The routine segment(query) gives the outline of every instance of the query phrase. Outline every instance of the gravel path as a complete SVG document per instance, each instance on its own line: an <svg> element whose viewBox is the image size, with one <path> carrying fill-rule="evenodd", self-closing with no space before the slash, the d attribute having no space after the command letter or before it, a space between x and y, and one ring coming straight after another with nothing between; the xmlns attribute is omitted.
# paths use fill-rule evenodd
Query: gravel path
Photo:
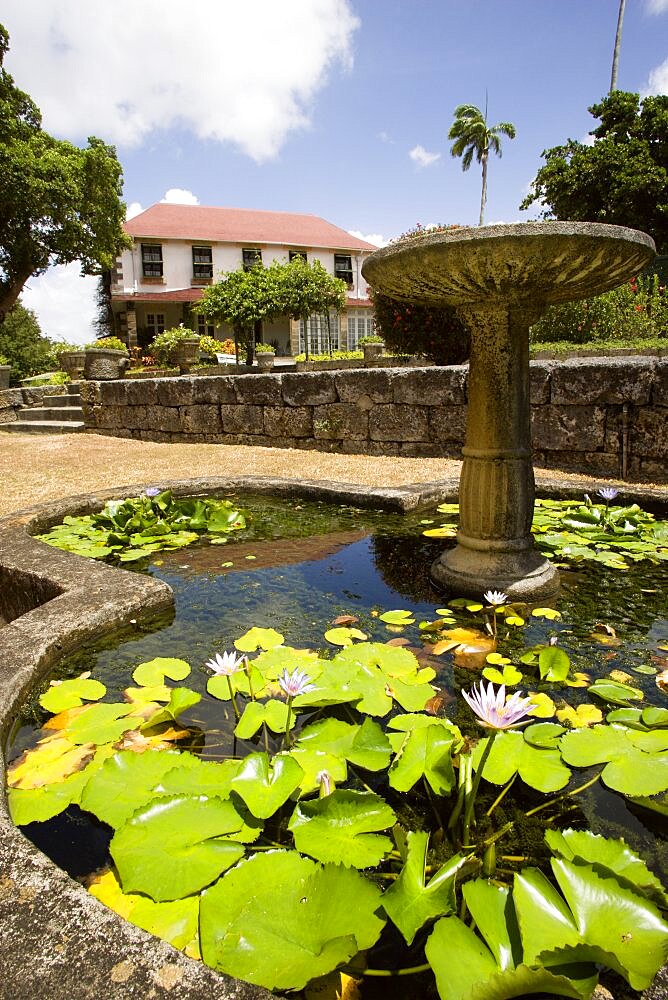
<svg viewBox="0 0 668 1000"><path fill-rule="evenodd" d="M0 432L0 516L33 505L82 493L161 479L183 479L231 475L263 475L388 487L421 482L433 482L458 476L461 462L443 458L413 458L331 454L312 451L225 445L154 443L89 434L55 435L12 434ZM591 477L568 474L565 479L591 485ZM560 475L550 470L551 479Z"/></svg>

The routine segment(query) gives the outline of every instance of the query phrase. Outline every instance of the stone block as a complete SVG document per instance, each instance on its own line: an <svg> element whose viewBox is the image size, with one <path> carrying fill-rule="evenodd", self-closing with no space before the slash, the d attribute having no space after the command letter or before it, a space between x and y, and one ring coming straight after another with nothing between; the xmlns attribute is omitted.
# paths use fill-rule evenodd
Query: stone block
<svg viewBox="0 0 668 1000"><path fill-rule="evenodd" d="M369 414L369 436L372 441L399 442L410 441L429 441L429 425L428 408L424 406L414 406L399 404L377 405Z"/></svg>
<svg viewBox="0 0 668 1000"><path fill-rule="evenodd" d="M587 452L596 450L602 447L604 443L606 426L606 411L604 407L584 406L551 405L532 407L532 437L534 448L538 450Z"/></svg>
<svg viewBox="0 0 668 1000"><path fill-rule="evenodd" d="M182 431L188 434L207 435L214 435L222 432L222 424L219 406L211 404L185 406L180 409Z"/></svg>
<svg viewBox="0 0 668 1000"><path fill-rule="evenodd" d="M129 405L154 405L158 403L158 383L154 380L144 379L142 380L128 380L126 390L126 400Z"/></svg>
<svg viewBox="0 0 668 1000"><path fill-rule="evenodd" d="M400 455L406 457L442 457L443 453L443 449L441 445L418 442L405 442L400 445Z"/></svg>
<svg viewBox="0 0 668 1000"><path fill-rule="evenodd" d="M333 403L313 408L313 433L316 440L355 440L366 439L368 435L369 418L367 413L348 403Z"/></svg>
<svg viewBox="0 0 668 1000"><path fill-rule="evenodd" d="M465 438L467 407L463 405L449 405L429 409L429 436L431 441L439 443L446 442L456 442L462 447Z"/></svg>
<svg viewBox="0 0 668 1000"><path fill-rule="evenodd" d="M159 405L163 407L177 407L191 405L194 399L194 392L193 379L186 377L174 377L176 378L158 379L154 384L157 390L157 400Z"/></svg>
<svg viewBox="0 0 668 1000"><path fill-rule="evenodd" d="M361 397L365 396L369 398L373 404L393 402L392 377L389 370L383 369L365 370L360 368L348 371L337 371L333 376L340 403L356 403Z"/></svg>
<svg viewBox="0 0 668 1000"><path fill-rule="evenodd" d="M116 408L116 414L115 425L117 428L142 429L149 430L156 426L154 414L157 411L155 407L143 405L128 407L120 407Z"/></svg>
<svg viewBox="0 0 668 1000"><path fill-rule="evenodd" d="M652 391L652 402L656 405L668 407L668 358L662 358L657 360L655 364Z"/></svg>
<svg viewBox="0 0 668 1000"><path fill-rule="evenodd" d="M569 451L535 451L533 458L534 467L540 469L551 469L588 474L593 477L618 478L620 474L620 467L618 457L609 453L568 450Z"/></svg>
<svg viewBox="0 0 668 1000"><path fill-rule="evenodd" d="M124 405L127 401L127 387L130 383L124 380L109 380L98 384L99 401L106 405ZM81 383L83 396L84 387L87 387L88 382Z"/></svg>
<svg viewBox="0 0 668 1000"><path fill-rule="evenodd" d="M17 411L12 407L0 404L0 424L6 424L14 422L17 420Z"/></svg>
<svg viewBox="0 0 668 1000"><path fill-rule="evenodd" d="M640 469L637 477L640 481L658 483L668 483L668 464L665 462L659 462L651 460L642 460L640 464Z"/></svg>
<svg viewBox="0 0 668 1000"><path fill-rule="evenodd" d="M264 434L263 410L261 406L238 404L233 405L223 404L220 408L223 432L233 434Z"/></svg>
<svg viewBox="0 0 668 1000"><path fill-rule="evenodd" d="M24 401L24 396L21 389L8 389L0 392L0 410L14 407L18 407L22 405Z"/></svg>
<svg viewBox="0 0 668 1000"><path fill-rule="evenodd" d="M180 411L176 406L156 406L156 407L146 407L146 419L148 423L148 428L156 431L172 433L182 431ZM134 409L144 409L138 407Z"/></svg>
<svg viewBox="0 0 668 1000"><path fill-rule="evenodd" d="M530 362L530 398L533 405L547 404L550 400L551 376L553 366L545 362L535 362Z"/></svg>
<svg viewBox="0 0 668 1000"><path fill-rule="evenodd" d="M266 435L272 438L288 437L301 438L313 436L312 407L287 406L275 407L267 406L263 408L264 414L264 431Z"/></svg>
<svg viewBox="0 0 668 1000"><path fill-rule="evenodd" d="M605 403L618 404L626 403L645 404L649 402L654 374L652 361L647 358L591 358L569 360L554 367L551 382L551 401L555 404L566 404L589 405Z"/></svg>
<svg viewBox="0 0 668 1000"><path fill-rule="evenodd" d="M87 382L83 381L79 383L79 390L81 397L83 406L96 404L101 402L101 383Z"/></svg>
<svg viewBox="0 0 668 1000"><path fill-rule="evenodd" d="M654 459L668 459L668 407L655 407L653 408L641 408L633 416L630 431L630 452L635 456Z"/></svg>
<svg viewBox="0 0 668 1000"><path fill-rule="evenodd" d="M280 406L282 402L281 389L281 380L282 376L270 374L239 375L235 380L235 388L237 400L240 403L258 406Z"/></svg>
<svg viewBox="0 0 668 1000"><path fill-rule="evenodd" d="M417 404L431 407L444 405L461 404L466 403L466 386L467 366L449 366L447 367L419 368L398 371L392 380L393 401L398 404Z"/></svg>
<svg viewBox="0 0 668 1000"><path fill-rule="evenodd" d="M287 373L282 376L281 388L283 401L289 406L316 406L336 402L338 398L336 386L333 377L328 372L305 372L301 373Z"/></svg>
<svg viewBox="0 0 668 1000"><path fill-rule="evenodd" d="M195 378L193 388L193 404L199 404L230 405L238 402L234 386L235 380L233 376L215 376L204 378Z"/></svg>

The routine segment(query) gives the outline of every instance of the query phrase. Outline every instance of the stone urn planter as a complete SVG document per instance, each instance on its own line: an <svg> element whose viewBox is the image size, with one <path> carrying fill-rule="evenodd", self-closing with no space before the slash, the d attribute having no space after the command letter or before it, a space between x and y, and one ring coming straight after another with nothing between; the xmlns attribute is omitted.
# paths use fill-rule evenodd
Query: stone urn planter
<svg viewBox="0 0 668 1000"><path fill-rule="evenodd" d="M184 337L177 342L172 349L171 358L174 364L178 366L180 375L185 375L189 374L191 368L199 359L200 348L199 337L195 336L191 337Z"/></svg>
<svg viewBox="0 0 668 1000"><path fill-rule="evenodd" d="M122 378L130 362L128 352L107 348L88 348L84 353L85 357L84 366L84 377L88 380L109 380Z"/></svg>
<svg viewBox="0 0 668 1000"><path fill-rule="evenodd" d="M371 364L382 355L385 345L381 342L363 343L362 348L364 356L364 365L367 366Z"/></svg>
<svg viewBox="0 0 668 1000"><path fill-rule="evenodd" d="M8 389L10 380L11 366L2 364L0 367L0 390Z"/></svg>
<svg viewBox="0 0 668 1000"><path fill-rule="evenodd" d="M79 380L83 375L86 353L83 349L79 351L65 351L60 353L58 357L58 363L61 370L68 374L71 380Z"/></svg>
<svg viewBox="0 0 668 1000"><path fill-rule="evenodd" d="M263 351L257 351L257 349L255 354L258 365L261 372L268 372L274 369L275 352Z"/></svg>

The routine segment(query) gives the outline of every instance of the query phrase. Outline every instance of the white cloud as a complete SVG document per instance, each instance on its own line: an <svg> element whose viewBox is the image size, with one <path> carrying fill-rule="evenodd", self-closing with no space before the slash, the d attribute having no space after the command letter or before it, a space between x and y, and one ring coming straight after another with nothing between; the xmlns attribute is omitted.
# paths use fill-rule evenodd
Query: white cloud
<svg viewBox="0 0 668 1000"><path fill-rule="evenodd" d="M164 196L161 200L161 203L165 203L185 205L199 205L199 198L189 190L177 188L172 188L167 190Z"/></svg>
<svg viewBox="0 0 668 1000"><path fill-rule="evenodd" d="M642 96L664 95L668 94L668 58L662 63L650 72L646 89L643 91ZM668 8L668 0L667 1L667 10Z"/></svg>
<svg viewBox="0 0 668 1000"><path fill-rule="evenodd" d="M141 214L144 210L143 206L138 202L135 201L128 204L126 210L126 220L130 221L129 220Z"/></svg>
<svg viewBox="0 0 668 1000"><path fill-rule="evenodd" d="M312 103L334 67L351 67L353 36L360 24L348 0L256 0L251 4L234 4L217 0L199 0L196 8L170 0L117 0L112 4L62 0L52 5L39 0L4 0L2 21L9 32L11 48L5 63L20 87L29 92L42 111L46 130L78 142L93 134L124 147L141 144L152 131L176 126L190 130L197 138L232 143L259 163L276 155L292 130L308 127Z"/></svg>
<svg viewBox="0 0 668 1000"><path fill-rule="evenodd" d="M36 313L42 334L53 340L79 344L91 343L95 338L94 324L97 312L96 302L97 278L93 276L82 276L78 263L51 267L41 276L31 278L24 288L21 297L22 304Z"/></svg>
<svg viewBox="0 0 668 1000"><path fill-rule="evenodd" d="M660 14L668 11L668 0L647 0L646 4L647 10L649 14Z"/></svg>
<svg viewBox="0 0 668 1000"><path fill-rule="evenodd" d="M381 234L365 234L357 230L346 230L352 235L364 241L374 245L380 248L385 246L389 243L389 239L384 238Z"/></svg>
<svg viewBox="0 0 668 1000"><path fill-rule="evenodd" d="M428 152L422 145L416 145L408 154L410 158L418 167L423 168L428 167L432 165L441 158L441 154Z"/></svg>

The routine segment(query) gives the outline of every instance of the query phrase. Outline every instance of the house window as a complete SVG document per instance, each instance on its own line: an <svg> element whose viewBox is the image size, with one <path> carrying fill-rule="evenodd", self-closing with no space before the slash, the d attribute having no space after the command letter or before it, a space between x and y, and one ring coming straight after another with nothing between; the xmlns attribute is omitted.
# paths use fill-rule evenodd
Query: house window
<svg viewBox="0 0 668 1000"><path fill-rule="evenodd" d="M151 340L158 334L164 332L165 328L165 315L162 313L146 313L146 326L148 334Z"/></svg>
<svg viewBox="0 0 668 1000"><path fill-rule="evenodd" d="M192 246L193 272L193 276L195 280L205 280L213 278L212 248L203 246Z"/></svg>
<svg viewBox="0 0 668 1000"><path fill-rule="evenodd" d="M343 281L348 285L353 285L353 279L352 260L350 255L345 255L335 254L334 259L334 271L335 277Z"/></svg>
<svg viewBox="0 0 668 1000"><path fill-rule="evenodd" d="M340 331L339 314L334 311L330 311L329 316L325 313L311 315L308 320L309 344L309 352L313 354L320 354L339 349ZM305 352L306 346L304 332L304 321L300 320L300 352Z"/></svg>
<svg viewBox="0 0 668 1000"><path fill-rule="evenodd" d="M141 244L142 270L144 278L162 278L163 274L163 267L162 246L158 244Z"/></svg>
<svg viewBox="0 0 668 1000"><path fill-rule="evenodd" d="M371 309L358 310L351 309L347 311L347 350L357 350L360 338L366 336L374 335L374 317Z"/></svg>
<svg viewBox="0 0 668 1000"><path fill-rule="evenodd" d="M296 259L300 258L306 262L307 262L307 252L304 250L290 250L289 253L289 263Z"/></svg>
<svg viewBox="0 0 668 1000"><path fill-rule="evenodd" d="M246 271L250 270L255 266L262 263L262 253L260 249L254 248L242 249L242 260L243 270Z"/></svg>
<svg viewBox="0 0 668 1000"><path fill-rule="evenodd" d="M197 333L201 336L215 337L215 326L207 323L206 319L202 316L197 316Z"/></svg>

